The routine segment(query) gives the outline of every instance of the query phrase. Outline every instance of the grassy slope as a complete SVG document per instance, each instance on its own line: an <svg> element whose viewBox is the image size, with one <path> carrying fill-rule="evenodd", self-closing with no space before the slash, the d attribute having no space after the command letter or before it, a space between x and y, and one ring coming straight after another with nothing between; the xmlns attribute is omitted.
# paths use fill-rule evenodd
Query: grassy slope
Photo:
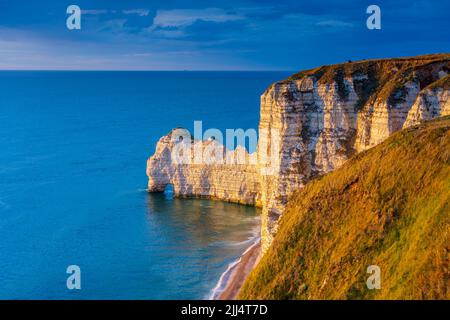
<svg viewBox="0 0 450 320"><path fill-rule="evenodd" d="M398 132L378 146L355 156L340 169L312 182L293 196L283 217L273 245L250 275L240 293L240 298L245 299L411 299L448 298L449 272L448 268L450 239L450 116ZM368 290L365 283L368 277L366 267L374 264L381 267L381 290Z"/></svg>

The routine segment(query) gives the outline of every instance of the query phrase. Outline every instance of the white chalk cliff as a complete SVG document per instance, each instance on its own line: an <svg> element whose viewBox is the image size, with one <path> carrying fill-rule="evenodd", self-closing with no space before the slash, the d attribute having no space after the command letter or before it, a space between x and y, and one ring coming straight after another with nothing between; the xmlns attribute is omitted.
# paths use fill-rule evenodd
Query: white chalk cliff
<svg viewBox="0 0 450 320"><path fill-rule="evenodd" d="M168 184L173 185L175 195L186 197L204 197L258 206L262 207L262 236L263 252L268 248L277 230L278 221L293 191L304 186L311 179L338 168L351 156L380 143L394 132L423 121L450 114L450 54L441 54L399 59L370 60L322 67L302 72L270 86L261 97L261 108L257 154L249 154L242 150L230 151L215 141L197 141L189 137L180 139L179 134L173 131L159 140L154 155L147 161L148 192L162 192ZM200 154L220 154L222 161L211 163L196 160L194 154L200 150ZM174 161L173 156L175 148L189 161ZM245 157L245 164L235 159Z"/></svg>
<svg viewBox="0 0 450 320"><path fill-rule="evenodd" d="M149 178L148 188L149 192L163 192L168 184L172 184L174 193L177 197L196 197L216 199L250 205L261 206L261 195L259 173L256 165L256 154L249 155L243 146L233 151L229 151L221 144L213 140L203 141L195 141L184 129L178 128L173 130L167 135L162 137L157 144L155 154L147 161L147 174ZM196 159L196 154L200 155L201 160ZM199 150L199 153L194 153Z"/></svg>

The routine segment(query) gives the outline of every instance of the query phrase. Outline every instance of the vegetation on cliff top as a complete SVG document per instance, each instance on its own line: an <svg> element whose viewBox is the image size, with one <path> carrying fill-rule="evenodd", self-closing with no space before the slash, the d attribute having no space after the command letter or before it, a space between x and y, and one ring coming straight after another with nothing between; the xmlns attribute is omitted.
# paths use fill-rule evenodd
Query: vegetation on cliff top
<svg viewBox="0 0 450 320"><path fill-rule="evenodd" d="M427 89L437 89L435 88L449 89L450 87L450 74L446 76L439 80L434 82L427 87Z"/></svg>
<svg viewBox="0 0 450 320"><path fill-rule="evenodd" d="M346 100L348 96L348 92L345 82L345 78L352 78L354 83L354 87L359 99L356 104L356 109L359 110L368 102L374 102L375 100L386 101L391 105L395 105L403 100L406 93L405 84L413 80L417 81L422 89L439 80L430 73L430 65L437 64L444 64L446 71L450 73L450 54L434 54L403 58L366 60L326 66L323 66L309 70L302 71L293 75L280 83L285 83L301 79L308 76L314 78L318 83L327 84L336 83L339 96L342 100Z"/></svg>
<svg viewBox="0 0 450 320"><path fill-rule="evenodd" d="M355 156L339 169L310 183L303 189L294 194L282 219L272 246L249 276L240 293L242 299L449 299L448 285L449 277L448 262L450 238L450 116L397 132L380 145ZM369 275L366 271L369 265L378 265L381 270L381 290L369 290L365 284Z"/></svg>

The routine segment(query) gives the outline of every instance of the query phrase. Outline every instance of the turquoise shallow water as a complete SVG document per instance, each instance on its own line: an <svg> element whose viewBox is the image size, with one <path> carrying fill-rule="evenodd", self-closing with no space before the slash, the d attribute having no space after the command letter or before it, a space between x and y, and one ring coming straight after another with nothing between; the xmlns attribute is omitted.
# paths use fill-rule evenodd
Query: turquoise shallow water
<svg viewBox="0 0 450 320"><path fill-rule="evenodd" d="M284 78L288 74L271 72L0 72L0 219L0 298L25 299L191 299L207 297L228 265L244 251L258 231L259 219L254 208L213 201L173 199L171 193L150 195L145 191L147 180L145 173L146 158L153 153L157 140L173 127L182 126L192 129L194 120L202 120L204 128L257 128L259 117L259 96L271 82ZM66 287L66 267L74 264L81 267L81 290L70 291Z"/></svg>

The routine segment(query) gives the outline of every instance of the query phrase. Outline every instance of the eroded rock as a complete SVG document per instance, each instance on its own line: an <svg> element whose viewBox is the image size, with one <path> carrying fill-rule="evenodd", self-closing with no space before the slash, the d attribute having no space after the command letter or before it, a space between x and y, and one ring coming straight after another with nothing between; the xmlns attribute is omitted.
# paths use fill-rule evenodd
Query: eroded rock
<svg viewBox="0 0 450 320"><path fill-rule="evenodd" d="M258 151L252 154L245 153L245 158L250 159L246 164L228 163L196 163L191 155L191 162L186 164L174 163L172 155L174 148L184 144L173 137L173 131L159 140L155 154L148 160L149 192L163 191L168 184L173 185L175 195L189 197L204 197L262 206L262 247L265 252L277 231L278 221L284 210L291 194L313 178L338 168L351 156L378 144L398 130L437 117L450 114L449 85L450 55L433 55L405 59L372 60L321 67L300 73L270 86L261 97ZM195 141L190 138L184 140L186 150L206 150L211 147L224 155L224 159L233 158L236 151L228 151L215 141Z"/></svg>

